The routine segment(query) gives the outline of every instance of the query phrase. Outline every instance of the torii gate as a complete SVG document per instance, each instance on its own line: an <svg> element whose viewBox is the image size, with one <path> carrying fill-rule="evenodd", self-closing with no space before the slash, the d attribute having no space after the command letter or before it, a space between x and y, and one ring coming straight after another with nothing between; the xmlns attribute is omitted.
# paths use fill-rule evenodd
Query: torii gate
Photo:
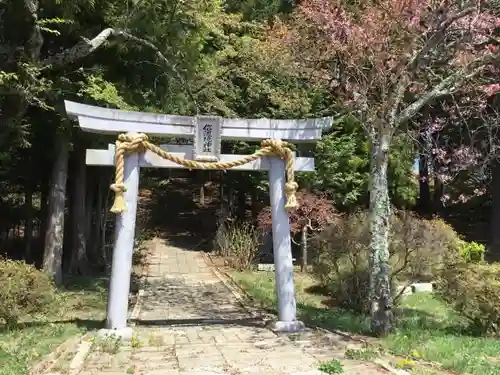
<svg viewBox="0 0 500 375"><path fill-rule="evenodd" d="M286 166L283 154L269 157L273 152L262 153L256 157L245 155L220 155L221 140L261 141L265 139L290 141L311 143L321 138L322 130L330 128L333 120L329 117L314 119L289 120L251 119L229 119L216 116L180 116L109 109L65 101L66 112L72 118L77 118L82 131L103 134L128 133L121 141L131 140L143 133L153 136L174 136L180 138L194 138L194 145L163 145L159 147L149 144L156 150L147 149L143 152L126 154L121 160L125 191L118 191L122 196L126 211L118 210L108 300L106 329L100 331L100 335L113 335L126 339L132 338L132 328L127 326L128 302L132 264L137 204L139 189L139 172L141 167L166 168L185 168L189 162L189 169L205 168L216 162L223 167L209 169L226 169L225 164L246 159L231 169L254 171L268 170L272 221L272 231L278 313L278 321L274 323L274 330L284 332L297 332L305 326L297 320L289 219L285 207L285 196L286 176L293 179L293 171L314 171L314 158L297 157L289 153L290 159ZM113 166L120 163L115 145L109 145L107 150L87 149L86 165ZM114 191L120 190L117 183Z"/></svg>

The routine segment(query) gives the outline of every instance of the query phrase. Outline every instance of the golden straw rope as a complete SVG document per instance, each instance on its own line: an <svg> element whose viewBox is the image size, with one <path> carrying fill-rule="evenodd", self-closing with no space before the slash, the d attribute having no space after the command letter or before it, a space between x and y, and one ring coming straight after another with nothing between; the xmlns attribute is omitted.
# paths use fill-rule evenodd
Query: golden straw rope
<svg viewBox="0 0 500 375"><path fill-rule="evenodd" d="M256 160L264 156L277 156L285 160L286 164L286 178L285 193L287 200L285 206L286 211L297 208L296 192L299 186L294 179L294 174L293 155L288 143L280 140L266 139L261 142L261 148L254 153L237 160L229 162L200 162L177 157L149 142L148 136L143 133L136 134L132 133L120 134L116 142L115 161L116 166L115 177L115 183L111 185L111 189L115 192L115 200L110 212L116 213L120 213L126 210L124 198L124 193L126 189L124 182L124 156L128 153L139 153L148 150L167 160L183 166L189 169L228 169L246 164Z"/></svg>

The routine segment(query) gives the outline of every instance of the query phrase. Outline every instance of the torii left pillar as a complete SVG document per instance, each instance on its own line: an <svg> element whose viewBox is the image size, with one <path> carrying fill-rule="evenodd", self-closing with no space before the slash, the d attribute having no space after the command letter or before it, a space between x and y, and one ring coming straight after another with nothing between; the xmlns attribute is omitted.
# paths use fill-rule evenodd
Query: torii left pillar
<svg viewBox="0 0 500 375"><path fill-rule="evenodd" d="M111 274L108 297L106 328L99 331L99 336L111 336L118 337L124 340L130 340L133 335L133 329L127 325L128 306L133 254L136 219L137 204L139 193L140 167L139 164L140 156L139 152L125 155L124 162L124 183L127 189L124 194L124 199L126 207L125 211L116 215L116 223Z"/></svg>

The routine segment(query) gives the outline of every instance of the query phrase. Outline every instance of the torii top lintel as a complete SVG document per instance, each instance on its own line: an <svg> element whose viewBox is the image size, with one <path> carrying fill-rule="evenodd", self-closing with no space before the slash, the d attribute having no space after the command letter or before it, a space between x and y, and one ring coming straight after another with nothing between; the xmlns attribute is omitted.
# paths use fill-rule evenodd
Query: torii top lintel
<svg viewBox="0 0 500 375"><path fill-rule="evenodd" d="M87 105L70 101L65 101L65 106L68 116L78 119L80 127L83 131L104 134L114 134L126 132L142 132L152 136L173 136L187 138L195 137L195 124L201 118L217 119L221 125L221 138L228 140L241 140L256 141L269 138L288 140L294 142L314 142L321 138L322 131L332 127L333 117L327 117L312 119L292 119L288 120L260 119L238 119L222 118L215 116L181 116L141 112L119 110Z"/></svg>

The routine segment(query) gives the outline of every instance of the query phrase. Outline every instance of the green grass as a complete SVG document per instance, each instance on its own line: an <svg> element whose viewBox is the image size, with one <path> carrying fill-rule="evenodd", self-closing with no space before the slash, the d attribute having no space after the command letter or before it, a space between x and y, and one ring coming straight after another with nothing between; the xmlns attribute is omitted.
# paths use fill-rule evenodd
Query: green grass
<svg viewBox="0 0 500 375"><path fill-rule="evenodd" d="M461 374L488 375L500 374L500 341L493 338L470 336L465 329L467 323L441 302L433 298L431 294L422 293L406 297L400 309L397 326L394 332L382 340L383 345L393 354L439 363L444 368ZM369 329L369 319L365 317L325 306L326 297L311 293L309 287L316 285L312 278L300 274L295 276L297 293L297 307L299 318L307 324L313 324L325 328L365 334ZM276 305L274 289L274 273L249 272L231 274L239 285L262 307L274 310Z"/></svg>
<svg viewBox="0 0 500 375"><path fill-rule="evenodd" d="M24 375L29 373L29 368L69 338L78 334L82 334L99 327L104 315L106 300L106 289L103 280L94 280L90 282L84 282L75 279L67 285L67 290L59 293L57 302L50 313L26 319L15 327L8 328L0 324L0 375Z"/></svg>

